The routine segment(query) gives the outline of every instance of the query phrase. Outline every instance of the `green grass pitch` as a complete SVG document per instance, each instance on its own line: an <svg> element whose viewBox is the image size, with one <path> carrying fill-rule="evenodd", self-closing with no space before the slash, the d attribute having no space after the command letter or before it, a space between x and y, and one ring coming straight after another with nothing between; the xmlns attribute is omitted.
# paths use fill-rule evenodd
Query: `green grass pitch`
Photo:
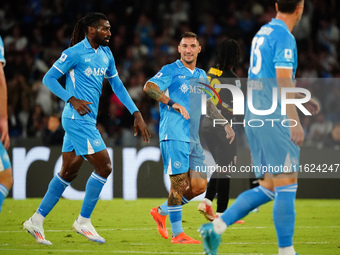
<svg viewBox="0 0 340 255"><path fill-rule="evenodd" d="M115 199L111 201L99 201L92 217L92 222L98 233L106 239L106 244L99 244L91 242L71 230L72 224L79 213L82 201L73 201L62 199L46 219L44 225L46 238L52 242L53 246L46 246L37 244L31 235L22 230L22 222L31 216L39 205L41 199L14 200L6 199L0 214L0 254L36 254L132 254L203 254L202 245L187 245L171 244L170 239L166 240L159 235L155 224L149 213L151 208L161 204L165 199L139 199L135 201L125 201L121 199ZM296 203L297 218L294 242L297 253L302 254L340 254L340 200L304 200L298 199ZM260 207L259 213L251 213L244 218L245 225L233 225L223 234L219 254L277 254L276 238L272 218L272 203ZM183 226L185 233L194 238L200 239L197 229L202 224L206 222L205 218L197 212L198 201L194 201L183 207ZM167 225L169 233L171 233L169 219Z"/></svg>

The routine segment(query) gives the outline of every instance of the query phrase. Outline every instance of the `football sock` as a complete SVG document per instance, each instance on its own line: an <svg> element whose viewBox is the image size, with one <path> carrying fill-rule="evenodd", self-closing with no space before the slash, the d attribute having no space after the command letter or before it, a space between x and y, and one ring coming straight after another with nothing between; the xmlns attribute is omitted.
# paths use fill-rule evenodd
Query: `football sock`
<svg viewBox="0 0 340 255"><path fill-rule="evenodd" d="M212 206L212 201L207 198L204 198L204 201L208 206Z"/></svg>
<svg viewBox="0 0 340 255"><path fill-rule="evenodd" d="M33 223L33 224L37 225L42 226L45 219L45 217L40 214L40 213L36 211L31 218L31 219Z"/></svg>
<svg viewBox="0 0 340 255"><path fill-rule="evenodd" d="M214 231L218 234L222 234L227 228L227 226L225 222L219 217L215 219L214 219L212 223L213 223L213 227Z"/></svg>
<svg viewBox="0 0 340 255"><path fill-rule="evenodd" d="M9 191L4 185L0 184L0 211L1 213L3 203L9 192Z"/></svg>
<svg viewBox="0 0 340 255"><path fill-rule="evenodd" d="M169 214L168 209L168 200L166 200L163 204L158 207L158 213L163 216L165 216ZM184 196L182 196L181 206L182 205L184 205L190 202L191 201Z"/></svg>
<svg viewBox="0 0 340 255"><path fill-rule="evenodd" d="M172 231L174 237L178 236L179 234L183 232L182 223L182 205L177 205L173 206L168 206L169 217Z"/></svg>
<svg viewBox="0 0 340 255"><path fill-rule="evenodd" d="M245 191L239 195L235 201L223 214L220 218L225 222L227 226L229 226L239 220L246 216L251 210L274 199L274 192L267 189L261 186Z"/></svg>
<svg viewBox="0 0 340 255"><path fill-rule="evenodd" d="M275 187L275 199L273 209L273 218L278 240L278 246L283 248L284 247L288 247L293 245L293 239L295 223L295 202L297 187L297 183L278 187Z"/></svg>
<svg viewBox="0 0 340 255"><path fill-rule="evenodd" d="M207 187L205 198L209 199L211 202L214 199L217 191L217 176L218 174L215 170L211 176L209 181Z"/></svg>
<svg viewBox="0 0 340 255"><path fill-rule="evenodd" d="M216 212L220 212L222 213L227 209L229 200L230 182L230 177L225 175L221 176L220 174L220 176L217 180L217 208Z"/></svg>
<svg viewBox="0 0 340 255"><path fill-rule="evenodd" d="M279 255L296 255L297 253L296 254L294 247L292 246L288 246L290 247L279 248Z"/></svg>
<svg viewBox="0 0 340 255"><path fill-rule="evenodd" d="M166 200L163 204L158 207L158 213L163 216L169 215L168 214L168 200Z"/></svg>
<svg viewBox="0 0 340 255"><path fill-rule="evenodd" d="M104 178L93 172L87 182L85 190L85 196L81 210L81 211L80 215L85 218L90 218L91 215L99 198L99 196L105 183L106 183L107 179Z"/></svg>
<svg viewBox="0 0 340 255"><path fill-rule="evenodd" d="M191 201L184 196L182 196L181 206L182 205L184 205L190 202Z"/></svg>
<svg viewBox="0 0 340 255"><path fill-rule="evenodd" d="M86 218L81 216L80 214L77 219L77 221L78 223L84 225L82 224L86 224L90 222L91 222L90 218Z"/></svg>
<svg viewBox="0 0 340 255"><path fill-rule="evenodd" d="M62 179L58 172L50 182L48 188L48 189L42 201L41 202L37 211L40 214L45 218L48 214L53 208L59 200L61 196L64 191L70 184L70 182L68 182Z"/></svg>

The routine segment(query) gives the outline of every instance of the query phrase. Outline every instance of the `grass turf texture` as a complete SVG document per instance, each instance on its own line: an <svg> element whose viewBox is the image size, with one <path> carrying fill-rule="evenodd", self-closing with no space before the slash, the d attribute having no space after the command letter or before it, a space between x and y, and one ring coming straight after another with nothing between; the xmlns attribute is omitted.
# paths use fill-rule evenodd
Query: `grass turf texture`
<svg viewBox="0 0 340 255"><path fill-rule="evenodd" d="M159 235L154 221L149 213L151 208L161 204L165 199L139 199L135 201L125 201L121 199L115 199L111 201L99 201L92 217L92 222L98 233L106 239L106 244L99 244L91 242L71 230L72 224L79 213L82 201L73 201L62 199L47 217L44 224L46 238L52 242L53 246L46 246L37 244L31 235L22 230L22 222L30 217L38 207L41 199L14 200L6 199L0 214L0 254L92 254L203 254L202 245L188 245L170 244L170 236L167 241ZM295 235L295 248L299 254L340 254L340 200L296 200L297 217ZM219 254L277 254L276 238L272 218L272 202L261 207L259 213L251 213L244 218L245 225L233 225L223 234ZM205 218L197 211L198 202L194 201L184 206L183 215L183 226L185 233L192 237L200 240L197 230L200 225L206 222ZM168 234L171 234L170 223L167 219Z"/></svg>

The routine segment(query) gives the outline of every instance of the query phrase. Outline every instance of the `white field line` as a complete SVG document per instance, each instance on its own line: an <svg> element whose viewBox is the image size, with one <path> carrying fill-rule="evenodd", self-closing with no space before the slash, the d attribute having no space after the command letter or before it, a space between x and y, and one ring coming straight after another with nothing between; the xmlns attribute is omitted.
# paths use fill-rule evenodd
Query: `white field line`
<svg viewBox="0 0 340 255"><path fill-rule="evenodd" d="M63 250L57 249L59 250L47 249L33 249L29 251L40 252L46 252L50 253L54 252L56 253L63 254L67 252L70 253L81 253L90 252L93 254L99 253L102 254L104 253L109 254L175 254L184 254L188 255L195 254L204 254L204 252L198 252L200 253L194 252L167 252L153 251L155 252L149 251L110 251L80 250ZM265 255L261 253L260 253L218 253L221 255ZM20 251L24 252L28 250L22 249L0 249L0 251ZM275 255L273 254L265 254L267 255ZM314 255L312 254L305 254L308 255Z"/></svg>
<svg viewBox="0 0 340 255"><path fill-rule="evenodd" d="M156 228L119 228L115 229L115 228L110 229L106 229L96 228L97 231L142 231L153 230ZM326 229L324 228L331 229L335 229L340 228L340 226L297 226L294 228L303 229ZM235 230L242 229L262 229L273 228L271 227L244 227L238 226L236 227L231 227L229 228ZM0 231L0 235L2 233L14 233L23 232L24 230L18 231L20 230L9 230L7 231ZM71 229L67 230L48 230L48 229L44 231L47 232L68 232L72 231ZM183 229L189 229L188 227L184 227ZM169 230L171 230L171 228L166 228Z"/></svg>

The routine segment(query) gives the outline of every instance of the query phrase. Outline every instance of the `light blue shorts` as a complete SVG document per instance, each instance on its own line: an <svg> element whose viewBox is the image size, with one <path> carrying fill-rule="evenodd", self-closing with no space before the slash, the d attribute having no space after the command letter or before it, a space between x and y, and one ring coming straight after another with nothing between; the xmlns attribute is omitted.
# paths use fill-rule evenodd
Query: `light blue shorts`
<svg viewBox="0 0 340 255"><path fill-rule="evenodd" d="M250 149L253 162L252 168L255 174L256 178L262 177L266 172L274 174L297 172L299 169L300 147L290 141L290 131L288 127L283 127L280 123L274 122L274 127L270 124L266 124L261 127L253 127L245 126L245 131Z"/></svg>
<svg viewBox="0 0 340 255"><path fill-rule="evenodd" d="M192 143L174 140L160 141L160 148L161 150L165 174L173 175L185 173L190 169L196 171L205 171L205 162L204 164L205 157L203 153L203 149L199 143Z"/></svg>
<svg viewBox="0 0 340 255"><path fill-rule="evenodd" d="M65 134L63 142L62 152L70 152L75 150L77 156L90 155L103 150L107 148L95 124L87 121L75 119L63 118L62 120L62 124L65 131Z"/></svg>
<svg viewBox="0 0 340 255"><path fill-rule="evenodd" d="M0 172L8 169L11 168L11 165L9 157L7 152L2 143L0 141Z"/></svg>

